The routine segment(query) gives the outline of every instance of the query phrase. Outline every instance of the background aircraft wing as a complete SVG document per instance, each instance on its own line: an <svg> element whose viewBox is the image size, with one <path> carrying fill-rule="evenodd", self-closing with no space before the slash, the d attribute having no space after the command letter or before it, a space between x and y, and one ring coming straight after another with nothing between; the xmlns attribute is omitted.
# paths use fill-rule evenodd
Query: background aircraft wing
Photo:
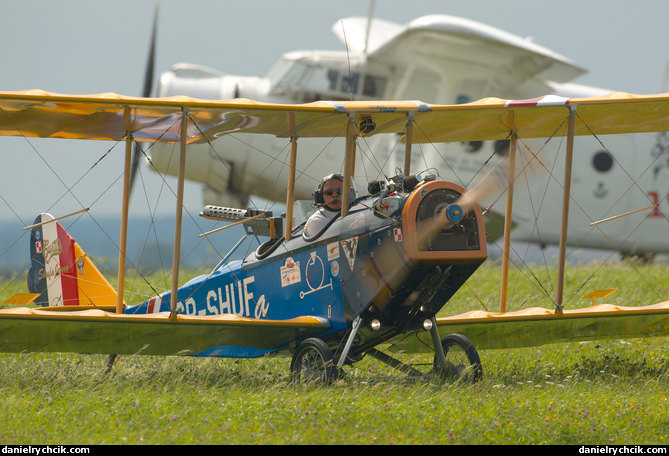
<svg viewBox="0 0 669 456"><path fill-rule="evenodd" d="M366 49L367 61L371 64L378 62L394 68L400 80L410 73L415 77L419 77L418 73L449 74L448 82L479 93L494 93L505 97L512 96L522 83L545 85L548 81L567 82L587 72L567 58L535 43L530 38L523 38L490 26L466 19L442 15L430 15L418 18L404 26L377 19L372 20L367 38L367 18L358 17L343 19L332 27L333 32L354 51L362 52ZM408 98L402 93L395 93L393 97ZM541 94L549 91L532 87ZM485 92L476 91L485 88Z"/></svg>

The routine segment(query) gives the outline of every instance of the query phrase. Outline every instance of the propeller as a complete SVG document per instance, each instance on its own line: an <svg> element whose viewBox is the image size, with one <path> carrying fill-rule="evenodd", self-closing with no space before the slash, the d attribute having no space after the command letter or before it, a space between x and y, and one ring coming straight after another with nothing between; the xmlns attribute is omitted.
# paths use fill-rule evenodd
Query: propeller
<svg viewBox="0 0 669 456"><path fill-rule="evenodd" d="M150 97L152 91L154 75L155 59L156 43L158 19L159 8L160 0L157 0L154 16L151 39L144 80L142 95L144 97ZM130 175L130 194L132 193L133 185L136 178L142 152L139 145L135 143L132 153Z"/></svg>
<svg viewBox="0 0 669 456"><path fill-rule="evenodd" d="M494 194L498 194L505 190L508 185L507 170L505 165L500 164L495 167L470 190L464 193L454 202L444 207L440 207L438 211L431 217L418 222L416 227L416 231L418 236L418 244L421 249L426 247L435 236L445 228L451 225L459 223L462 219L478 205L481 200Z"/></svg>

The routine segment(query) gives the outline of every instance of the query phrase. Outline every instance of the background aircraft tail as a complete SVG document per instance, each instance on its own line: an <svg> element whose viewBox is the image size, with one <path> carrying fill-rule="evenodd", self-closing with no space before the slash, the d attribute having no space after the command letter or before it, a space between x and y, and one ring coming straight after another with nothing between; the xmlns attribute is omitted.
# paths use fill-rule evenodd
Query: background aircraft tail
<svg viewBox="0 0 669 456"><path fill-rule="evenodd" d="M103 307L116 305L117 292L101 273L88 256L54 217L47 213L42 213L35 220L30 239L30 251L31 265L28 275L28 288L31 293L40 294L33 302L41 306L88 306Z"/></svg>

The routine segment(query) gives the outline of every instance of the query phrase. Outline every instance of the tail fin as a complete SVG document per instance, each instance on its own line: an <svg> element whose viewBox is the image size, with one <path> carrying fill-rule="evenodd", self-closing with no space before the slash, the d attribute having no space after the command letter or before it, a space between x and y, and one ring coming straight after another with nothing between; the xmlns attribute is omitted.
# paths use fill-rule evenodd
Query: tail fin
<svg viewBox="0 0 669 456"><path fill-rule="evenodd" d="M39 306L87 306L104 307L116 305L117 292L99 271L88 256L58 222L50 214L42 213L36 218L31 232L30 245L31 268L28 273L28 288L31 293L40 294L34 301Z"/></svg>

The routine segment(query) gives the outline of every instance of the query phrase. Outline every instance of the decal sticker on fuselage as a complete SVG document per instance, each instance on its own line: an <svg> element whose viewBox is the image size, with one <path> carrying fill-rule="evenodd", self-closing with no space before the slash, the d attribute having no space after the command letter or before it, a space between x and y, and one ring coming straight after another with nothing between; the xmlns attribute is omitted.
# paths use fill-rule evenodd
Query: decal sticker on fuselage
<svg viewBox="0 0 669 456"><path fill-rule="evenodd" d="M339 247L337 242L334 242L327 245L327 251L328 261L331 261L339 258Z"/></svg>
<svg viewBox="0 0 669 456"><path fill-rule="evenodd" d="M331 262L331 273L333 277L337 277L339 274L339 262L335 260Z"/></svg>
<svg viewBox="0 0 669 456"><path fill-rule="evenodd" d="M357 251L358 241L358 235L350 238L342 240L341 241L342 248L350 268L352 272L353 270Z"/></svg>
<svg viewBox="0 0 669 456"><path fill-rule="evenodd" d="M283 266L280 268L281 280L281 286L283 287L297 283L301 282L301 278L299 262L295 262L292 257L288 257L285 261Z"/></svg>
<svg viewBox="0 0 669 456"><path fill-rule="evenodd" d="M310 257L305 266L305 276L309 291L300 291L300 298L302 299L309 294L315 292L324 288L328 288L332 289L332 278L329 282L324 284L325 278L325 267L322 259L318 256L316 251L310 252Z"/></svg>

